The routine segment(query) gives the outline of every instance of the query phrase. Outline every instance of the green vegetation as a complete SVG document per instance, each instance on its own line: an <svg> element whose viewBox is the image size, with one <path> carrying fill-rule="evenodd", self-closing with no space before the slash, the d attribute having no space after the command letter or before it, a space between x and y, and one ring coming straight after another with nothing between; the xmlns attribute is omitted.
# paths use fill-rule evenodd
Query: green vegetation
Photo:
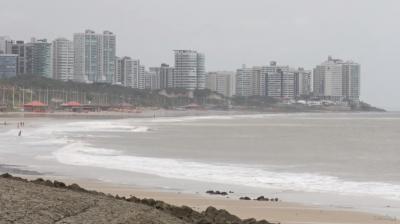
<svg viewBox="0 0 400 224"><path fill-rule="evenodd" d="M85 105L91 105L100 107L119 106L149 107L170 108L182 107L189 105L194 106L199 105L209 109L226 109L230 108L271 112L293 112L318 111L385 111L363 102L351 104L348 106L311 106L299 104L291 104L283 103L279 100L268 96L259 96L241 97L237 96L229 98L208 89L191 91L181 88L170 88L162 90L141 90L121 86L102 83L88 84L69 81L65 82L38 76L23 75L7 79L0 79L0 111L13 110L20 108L26 103L34 101L40 101L49 105L50 108L57 108L60 104L72 101L76 101Z"/></svg>
<svg viewBox="0 0 400 224"><path fill-rule="evenodd" d="M237 96L237 97L232 98L232 104L236 106L256 107L260 108L266 107L270 107L278 103L280 101L276 99L271 97L265 96L259 96L241 97Z"/></svg>
<svg viewBox="0 0 400 224"><path fill-rule="evenodd" d="M178 88L168 89L164 91L160 90L141 90L121 86L102 83L88 84L69 81L65 82L38 76L28 75L23 76L19 76L7 79L0 79L0 105L20 104L36 100L44 102L50 105L52 101L60 102L77 101L83 104L104 105L110 105L115 106L123 104L130 104L134 106L147 107L158 107L167 108L183 106L193 103L203 105L207 104L222 105L226 104L227 100L221 95L209 90L197 90L192 92L184 89Z"/></svg>

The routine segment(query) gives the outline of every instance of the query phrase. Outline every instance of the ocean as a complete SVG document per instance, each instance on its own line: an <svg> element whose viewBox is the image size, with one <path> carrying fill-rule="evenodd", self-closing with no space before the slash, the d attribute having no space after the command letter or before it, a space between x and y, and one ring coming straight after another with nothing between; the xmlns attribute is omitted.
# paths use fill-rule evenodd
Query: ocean
<svg viewBox="0 0 400 224"><path fill-rule="evenodd" d="M315 204L329 208L354 208L355 210L375 212L393 217L400 217L400 113L299 113L297 114L270 114L143 118L113 119L39 118L26 120L21 137L17 136L19 130L14 123L0 129L0 164L6 164L51 175L93 179L114 183L167 191L177 191L201 194L208 190L234 191L233 197L262 195L279 198L285 201Z"/></svg>

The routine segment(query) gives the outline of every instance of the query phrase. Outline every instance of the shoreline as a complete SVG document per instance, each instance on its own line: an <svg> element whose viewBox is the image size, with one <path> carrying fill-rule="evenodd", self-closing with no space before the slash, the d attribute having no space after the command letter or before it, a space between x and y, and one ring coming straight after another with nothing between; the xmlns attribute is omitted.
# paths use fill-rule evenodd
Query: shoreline
<svg viewBox="0 0 400 224"><path fill-rule="evenodd" d="M170 117L203 116L234 115L247 115L270 114L357 114L364 113L368 114L381 113L389 113L386 111L356 111L320 110L298 111L280 111L258 110L184 110L162 109L156 109L144 108L141 113L110 111L90 112L86 113L80 112L60 111L50 112L0 112L0 118L16 118L20 117L33 118L37 117L60 118L117 118L115 119L124 118L147 118Z"/></svg>
<svg viewBox="0 0 400 224"><path fill-rule="evenodd" d="M373 213L357 211L351 208L324 207L320 206L281 201L277 202L270 202L250 200L242 200L215 195L207 195L203 193L189 193L178 191L167 191L159 189L152 189L122 184L111 183L90 179L79 179L71 177L44 175L17 175L30 180L34 180L38 178L48 179L53 181L57 180L69 185L76 183L83 188L92 191L100 192L118 197L124 197L128 198L132 196L142 199L150 199L159 200L172 205L179 206L187 206L198 212L202 212L210 206L212 206L218 209L223 209L237 216L242 219L247 219L254 218L258 220L264 219L274 223L287 224L400 224L400 220L394 218Z"/></svg>

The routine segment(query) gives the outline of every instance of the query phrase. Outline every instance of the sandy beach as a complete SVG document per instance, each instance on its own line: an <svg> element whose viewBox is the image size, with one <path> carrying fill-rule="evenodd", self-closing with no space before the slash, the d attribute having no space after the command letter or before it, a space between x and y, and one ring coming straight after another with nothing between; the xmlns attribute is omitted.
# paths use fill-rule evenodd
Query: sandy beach
<svg viewBox="0 0 400 224"><path fill-rule="evenodd" d="M191 194L179 192L172 192L158 191L155 189L150 189L138 188L125 185L120 185L91 180L87 180L59 177L46 176L45 179L56 180L60 180L68 184L76 183L85 189L98 191L103 193L128 197L133 196L140 198L150 198L163 201L170 204L178 206L188 206L199 212L204 211L207 207L212 206L218 209L224 209L233 214L243 219L254 218L258 220L264 219L270 222L285 224L399 224L400 220L375 214L354 211L353 209L323 208L323 207L286 202L277 202L247 201L219 196L210 196L202 194ZM24 178L35 179L34 176L24 176Z"/></svg>

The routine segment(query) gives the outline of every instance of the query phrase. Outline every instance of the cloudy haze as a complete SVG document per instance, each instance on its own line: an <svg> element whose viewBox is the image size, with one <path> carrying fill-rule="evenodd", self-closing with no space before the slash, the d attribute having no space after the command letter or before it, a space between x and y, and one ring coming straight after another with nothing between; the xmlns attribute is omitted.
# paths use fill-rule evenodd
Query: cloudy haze
<svg viewBox="0 0 400 224"><path fill-rule="evenodd" d="M173 64L173 49L194 49L205 53L207 70L235 70L243 64L251 65L264 65L275 59L281 65L301 66L310 69L331 55L336 58L350 59L362 64L362 82L361 99L370 103L390 109L400 109L399 91L400 77L398 66L400 62L400 0L337 0L333 1L317 0L148 0L115 0L111 1L93 0L70 0L66 1L50 0L0 0L0 36L7 35L14 39L28 40L32 37L53 39L57 37L65 37L71 39L74 32L82 32L88 28L97 31L109 30L117 34L117 55L138 58L148 67L158 65L162 62Z"/></svg>

